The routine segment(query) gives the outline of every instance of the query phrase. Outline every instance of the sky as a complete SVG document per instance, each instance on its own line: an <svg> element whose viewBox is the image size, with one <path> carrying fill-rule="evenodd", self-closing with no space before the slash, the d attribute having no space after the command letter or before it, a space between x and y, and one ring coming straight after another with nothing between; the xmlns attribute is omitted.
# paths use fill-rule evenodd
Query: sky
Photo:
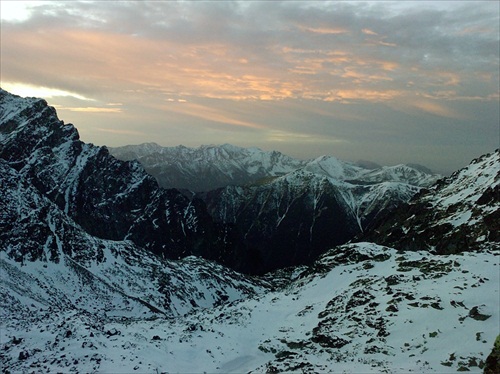
<svg viewBox="0 0 500 374"><path fill-rule="evenodd" d="M368 160L387 165L414 162L446 174L466 165L472 159L500 147L499 101L500 37L500 2L494 1L165 1L1 1L0 71L2 88L18 95L42 97L57 109L59 118L78 127L82 141L111 146L155 142L163 146L215 144L230 144L279 151L302 160L330 154L346 161Z"/></svg>

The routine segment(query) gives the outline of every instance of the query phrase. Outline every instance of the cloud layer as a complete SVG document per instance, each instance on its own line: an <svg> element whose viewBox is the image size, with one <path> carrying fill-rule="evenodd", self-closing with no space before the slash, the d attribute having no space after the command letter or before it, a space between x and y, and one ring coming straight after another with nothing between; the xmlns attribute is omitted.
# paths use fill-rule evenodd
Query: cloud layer
<svg viewBox="0 0 500 374"><path fill-rule="evenodd" d="M498 147L499 57L499 5L495 2L436 2L430 4L379 2L213 2L76 2L44 2L32 7L29 15L21 20L2 19L1 60L2 85L25 84L70 93L66 95L50 94L48 101L58 107L61 117L75 122L85 140L113 145L155 140L165 145L233 142L237 144L276 148L296 156L311 157L326 153L349 159L370 158L381 162L418 161L443 170L459 167L471 157Z"/></svg>

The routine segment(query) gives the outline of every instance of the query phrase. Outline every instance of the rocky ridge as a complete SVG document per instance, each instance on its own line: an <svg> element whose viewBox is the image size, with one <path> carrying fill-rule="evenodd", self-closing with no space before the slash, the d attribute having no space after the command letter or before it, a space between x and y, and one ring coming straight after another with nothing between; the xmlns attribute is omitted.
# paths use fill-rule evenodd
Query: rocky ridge
<svg viewBox="0 0 500 374"><path fill-rule="evenodd" d="M231 237L227 227L214 223L199 199L189 199L176 190L166 190L159 187L154 178L147 174L138 162L124 162L113 158L105 147L99 147L81 142L77 130L71 125L67 125L58 119L55 110L43 100L32 98L24 99L1 90L0 95L0 158L5 166L12 169L11 173L17 173L22 183L31 185L43 196L52 202L87 233L98 238L118 241L129 240L141 247L165 258L180 258L193 254L220 261L224 258L229 258L232 250ZM11 240L8 226L0 234L5 240ZM1 224L10 225L16 224L7 220ZM39 237L37 243L46 241ZM23 217L11 218L17 220Z"/></svg>
<svg viewBox="0 0 500 374"><path fill-rule="evenodd" d="M380 218L371 231L360 237L363 239L406 250L430 250L440 254L460 253L464 251L479 250L483 248L500 248L500 151L497 150L472 161L468 166L454 173L450 177L442 179L428 189L423 189L408 202L389 214Z"/></svg>

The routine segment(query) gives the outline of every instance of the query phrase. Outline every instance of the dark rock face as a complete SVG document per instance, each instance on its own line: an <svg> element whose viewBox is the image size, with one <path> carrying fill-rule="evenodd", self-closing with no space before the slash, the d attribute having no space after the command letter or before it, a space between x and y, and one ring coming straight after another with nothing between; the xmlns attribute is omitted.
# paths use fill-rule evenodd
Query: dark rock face
<svg viewBox="0 0 500 374"><path fill-rule="evenodd" d="M481 249L485 246L496 248L500 247L500 153L498 150L491 154L485 155L471 162L469 166L456 172L449 177L439 181L431 188L422 190L412 198L410 202L382 216L371 226L370 230L357 238L363 241L370 241L404 250L432 250L439 254L451 254Z"/></svg>
<svg viewBox="0 0 500 374"><path fill-rule="evenodd" d="M252 272L258 271L263 272L278 268L311 263L328 248L344 243L354 236L360 229L354 216L348 212L339 193L325 178L314 179L308 178L291 181L286 178L281 178L274 183L250 187L229 187L204 194L203 198L207 203L208 210L217 221L234 224L247 245L249 258L245 265L245 270Z"/></svg>
<svg viewBox="0 0 500 374"><path fill-rule="evenodd" d="M77 130L71 125L66 125L58 119L55 111L44 100L20 98L0 90L0 157L4 169L12 168L5 173L17 173L20 178L48 199L91 235L104 239L117 240L127 239L142 247L166 258L178 258L194 254L217 260L223 259L222 253L232 253L232 249L227 247L223 236L227 229L214 223L207 213L202 201L189 199L175 190L164 190L159 187L153 177L149 176L137 162L123 162L112 157L106 148L80 142ZM39 243L36 232L29 238ZM3 224L10 227L14 224L8 221ZM2 178L2 183L8 183L7 178Z"/></svg>
<svg viewBox="0 0 500 374"><path fill-rule="evenodd" d="M492 374L499 373L500 371L500 334L496 339L492 350L486 360L484 371L485 374Z"/></svg>

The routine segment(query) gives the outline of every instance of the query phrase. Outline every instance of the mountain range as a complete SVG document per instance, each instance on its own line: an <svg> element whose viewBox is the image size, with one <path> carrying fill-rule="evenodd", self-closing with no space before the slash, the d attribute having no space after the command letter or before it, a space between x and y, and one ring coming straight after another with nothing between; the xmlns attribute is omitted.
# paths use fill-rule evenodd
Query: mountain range
<svg viewBox="0 0 500 374"><path fill-rule="evenodd" d="M401 182L419 186L430 185L441 177L425 167L417 164L386 166L380 166L374 163L366 161L359 161L355 163L344 162L331 156L322 156L316 159L308 160L299 160L275 151L267 152L255 147L251 148L243 148L228 144L218 145L203 145L197 148L189 148L184 146L168 147L163 147L155 143L142 143L144 144L109 148L110 153L115 157L121 160L128 161L135 160L139 161L146 171L157 179L160 186L167 188L185 189L196 192L205 192L229 186L241 186L249 184L266 182L274 177L283 176L298 170L307 171L316 174L338 179L369 183L382 182Z"/></svg>
<svg viewBox="0 0 500 374"><path fill-rule="evenodd" d="M110 153L121 160L137 160L163 187L185 190L192 186L196 197L205 202L209 213L217 223L233 226L245 245L244 251L239 251L238 261L224 263L242 272L260 274L279 268L311 263L322 253L333 246L345 243L365 230L378 215L407 201L424 186L428 186L441 177L422 167L403 165L384 167L368 168L339 160L331 156L324 156L308 161L294 159L275 151L266 152L256 148L242 148L226 144L220 146L212 145L197 148L177 147L162 147L152 142L140 145L111 148Z"/></svg>
<svg viewBox="0 0 500 374"><path fill-rule="evenodd" d="M198 195L160 187L138 162L117 160L104 148L82 143L74 126L59 121L54 109L41 99L21 98L0 90L0 314L0 361L4 372L324 372L499 372L500 342L490 355L500 328L499 261L500 151L482 156L449 177L432 184L384 179L383 173L351 164L338 173L340 161L325 156L292 170L241 186L227 185ZM334 245L294 265L256 276L234 271L236 262L252 258L249 237L259 231L242 230L262 223L261 229L289 226L288 236L304 236L316 243L323 236L337 236L330 223L342 216L350 211L349 227L357 227L349 244ZM295 231L293 224L303 219L307 230ZM252 221L250 213L257 205L263 214ZM224 196L239 196L240 200L230 204ZM272 220L264 211L283 213ZM409 196L391 200L403 190ZM277 251L276 258L294 253ZM276 229L270 238L285 234ZM369 209L376 200L382 207Z"/></svg>

